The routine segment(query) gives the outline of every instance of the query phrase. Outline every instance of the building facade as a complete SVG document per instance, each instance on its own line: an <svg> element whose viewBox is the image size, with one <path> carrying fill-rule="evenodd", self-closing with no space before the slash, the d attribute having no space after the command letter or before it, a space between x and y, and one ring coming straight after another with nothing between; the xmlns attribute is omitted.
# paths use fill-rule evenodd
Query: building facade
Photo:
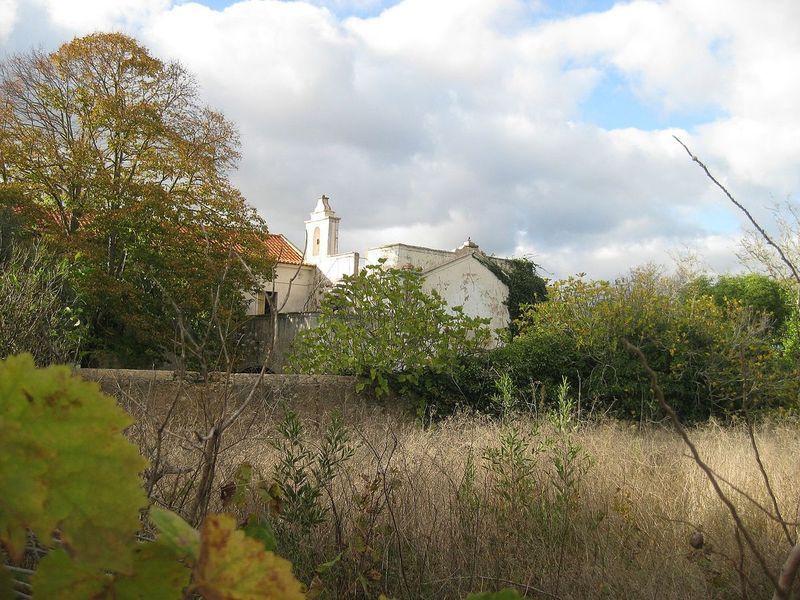
<svg viewBox="0 0 800 600"><path fill-rule="evenodd" d="M264 290L251 298L249 315L267 314L271 309L282 313L312 313L318 310L320 300L326 289L337 284L345 275L354 275L367 265L383 264L387 268L419 269L424 279L424 290L438 292L449 306L462 306L466 315L490 319L492 329L506 328L510 322L507 306L508 288L487 265L487 261L504 261L484 254L470 238L460 247L454 250L444 250L397 243L369 249L364 255L358 252L340 253L338 247L340 219L331 207L329 198L323 195L318 199L309 219L305 221L305 242L303 252L284 236L271 234L267 242L268 251L276 260L275 279L265 284Z"/></svg>

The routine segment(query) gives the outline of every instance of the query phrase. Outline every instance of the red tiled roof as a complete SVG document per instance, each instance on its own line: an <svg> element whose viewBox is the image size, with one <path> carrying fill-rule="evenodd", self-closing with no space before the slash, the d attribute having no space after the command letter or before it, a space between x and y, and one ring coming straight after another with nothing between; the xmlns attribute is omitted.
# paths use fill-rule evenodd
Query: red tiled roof
<svg viewBox="0 0 800 600"><path fill-rule="evenodd" d="M303 255L298 249L281 234L268 234L265 245L269 256L275 258L277 262L292 264L303 264Z"/></svg>

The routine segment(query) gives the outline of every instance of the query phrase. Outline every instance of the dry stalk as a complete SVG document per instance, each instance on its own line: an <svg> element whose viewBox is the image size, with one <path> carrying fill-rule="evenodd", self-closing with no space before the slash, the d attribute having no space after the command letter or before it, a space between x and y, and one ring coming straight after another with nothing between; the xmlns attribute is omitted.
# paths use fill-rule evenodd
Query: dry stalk
<svg viewBox="0 0 800 600"><path fill-rule="evenodd" d="M662 409L668 416L684 443L689 449L693 459L704 473L711 484L716 494L726 507L738 530L744 538L748 547L755 557L766 577L772 582L777 594L776 598L780 600L788 600L788 594L784 588L780 586L778 579L769 567L763 555L756 544L750 532L745 526L735 506L722 489L714 472L703 459L671 405L666 401L662 390L658 382L658 377L649 364L642 350L624 338L623 343L628 351L637 356L645 371L649 376L654 393Z"/></svg>

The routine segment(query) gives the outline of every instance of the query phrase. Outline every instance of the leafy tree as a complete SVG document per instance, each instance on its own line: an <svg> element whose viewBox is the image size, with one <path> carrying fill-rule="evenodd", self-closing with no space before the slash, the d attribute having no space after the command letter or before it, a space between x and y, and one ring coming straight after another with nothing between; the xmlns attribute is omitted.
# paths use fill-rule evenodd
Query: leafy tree
<svg viewBox="0 0 800 600"><path fill-rule="evenodd" d="M781 329L792 310L791 294L786 285L770 276L754 273L740 275L723 275L713 280L707 277L702 277L690 283L686 292L697 294L704 294L712 297L718 306L723 307L731 301L736 301L739 305L751 308L766 315L776 330Z"/></svg>
<svg viewBox="0 0 800 600"><path fill-rule="evenodd" d="M95 34L75 39L51 54L36 51L11 57L0 65L0 197L13 185L15 201L14 214L34 218L36 229L54 250L72 261L92 334L90 363L112 358L130 364L145 364L161 356L174 338L176 308L188 328L212 317L223 324L243 309L242 292L253 284L232 252L240 252L255 274L266 276L270 267L258 243L265 232L264 223L231 184L227 175L238 159L238 136L233 126L219 113L200 105L194 79L176 63L162 63L130 37L115 34Z"/></svg>
<svg viewBox="0 0 800 600"><path fill-rule="evenodd" d="M621 346L624 337L643 349L677 412L685 419L703 419L713 414L726 416L757 403L764 405L791 402L796 396L796 378L788 365L781 364L776 335L764 314L732 298L718 305L711 295L693 293L651 267L634 270L629 277L612 282L572 278L552 283L548 301L528 308L523 318L521 335L497 353L505 357L520 387L539 380L553 390L565 375L581 390L583 396L600 408L628 418L659 417L649 386L634 358ZM749 406L741 406L744 397Z"/></svg>
<svg viewBox="0 0 800 600"><path fill-rule="evenodd" d="M368 266L357 275L345 277L342 282L327 293L322 302L318 327L304 332L297 339L290 363L293 369L302 372L356 375L375 387L379 394L389 393L390 388L407 389L419 385L423 376L430 373L446 373L456 368L462 356L476 353L488 344L490 336L486 320L465 315L460 307L450 307L437 293L429 294L423 290L421 274L417 271L385 268L380 264Z"/></svg>
<svg viewBox="0 0 800 600"><path fill-rule="evenodd" d="M10 254L5 257L0 253L0 358L23 352L31 353L39 365L76 361L84 330L82 326L75 296L71 289L68 268L64 261L55 260L39 245L28 246L17 244L9 249Z"/></svg>

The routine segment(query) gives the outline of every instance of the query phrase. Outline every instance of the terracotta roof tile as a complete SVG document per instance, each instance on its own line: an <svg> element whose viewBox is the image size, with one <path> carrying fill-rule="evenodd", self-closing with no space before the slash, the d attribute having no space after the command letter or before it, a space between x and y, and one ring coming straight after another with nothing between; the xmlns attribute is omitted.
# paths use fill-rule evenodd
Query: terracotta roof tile
<svg viewBox="0 0 800 600"><path fill-rule="evenodd" d="M275 258L279 263L298 264L303 264L303 255L298 249L281 234L268 234L265 244L269 256Z"/></svg>

